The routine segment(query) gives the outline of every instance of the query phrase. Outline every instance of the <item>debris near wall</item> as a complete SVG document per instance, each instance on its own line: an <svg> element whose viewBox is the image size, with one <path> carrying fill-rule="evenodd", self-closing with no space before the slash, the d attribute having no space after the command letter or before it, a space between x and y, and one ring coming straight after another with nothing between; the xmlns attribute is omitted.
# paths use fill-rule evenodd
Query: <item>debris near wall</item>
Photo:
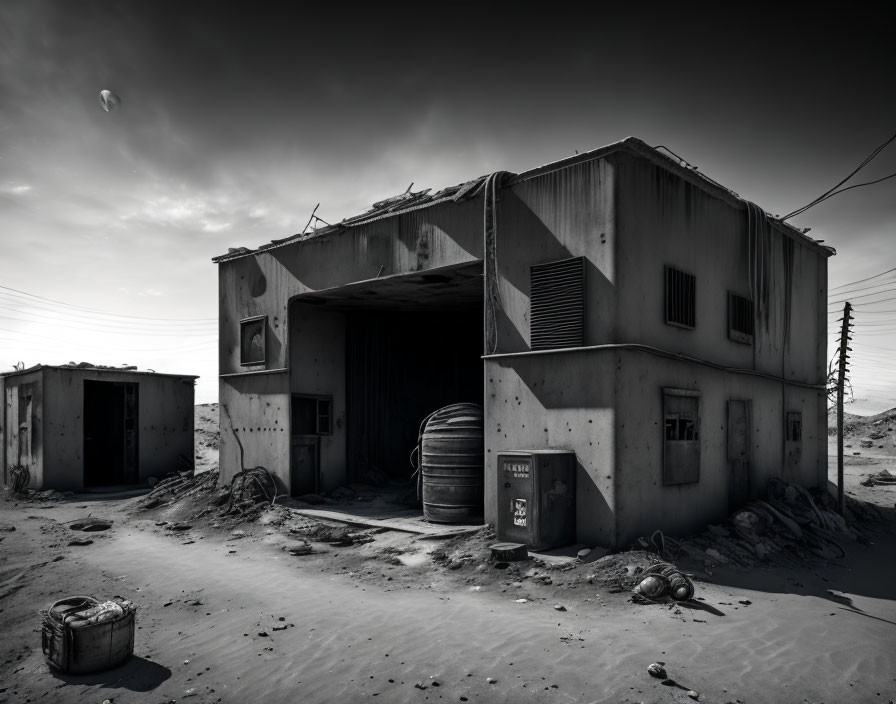
<svg viewBox="0 0 896 704"><path fill-rule="evenodd" d="M141 509L152 509L164 504L173 504L185 498L210 493L216 488L219 475L218 471L212 471L196 474L191 469L170 474L156 483L151 491L137 503Z"/></svg>
<svg viewBox="0 0 896 704"><path fill-rule="evenodd" d="M58 365L63 368L86 369L95 369L119 371L136 371L139 367L132 365L125 365L117 366L95 364L88 362L77 362L71 361L67 363Z"/></svg>
<svg viewBox="0 0 896 704"><path fill-rule="evenodd" d="M670 545L704 563L727 564L746 566L772 562L799 565L812 558L835 559L845 557L847 541L871 544L858 525L859 521L876 520L881 518L873 506L849 498L844 517L837 513L834 499L826 491L811 493L803 488L774 479L769 482L767 500L752 500L742 509L734 513L724 525L711 525L706 532L678 543L667 538L663 541L667 552Z"/></svg>
<svg viewBox="0 0 896 704"><path fill-rule="evenodd" d="M896 485L896 476L887 470L883 470L879 472L871 475L861 482L862 485L869 487L880 485Z"/></svg>

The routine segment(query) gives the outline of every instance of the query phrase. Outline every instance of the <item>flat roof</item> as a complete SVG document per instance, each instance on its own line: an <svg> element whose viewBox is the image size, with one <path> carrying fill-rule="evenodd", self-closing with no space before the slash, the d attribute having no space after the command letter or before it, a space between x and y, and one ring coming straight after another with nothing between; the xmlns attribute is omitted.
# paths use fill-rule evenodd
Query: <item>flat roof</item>
<svg viewBox="0 0 896 704"><path fill-rule="evenodd" d="M131 367L112 367L99 365L95 366L83 363L76 365L50 365L38 364L26 369L0 373L0 378L10 377L32 373L46 369L51 369L65 371L75 371L107 373L174 378L195 380L200 377L196 375L187 375L155 372L151 370L141 370Z"/></svg>
<svg viewBox="0 0 896 704"><path fill-rule="evenodd" d="M226 253L212 258L213 262L220 263L264 252L268 250L347 229L355 226L448 202L456 202L473 198L481 192L489 175L484 175L469 181L431 193L431 189L415 192L411 191L374 203L371 209L364 213L307 233L303 232L270 242L253 249L244 247L232 248ZM645 158L689 181L706 191L736 205L747 204L746 199L701 172L664 146L651 147L636 137L627 138L590 151L577 154L516 174L500 171L510 177L501 187L508 186L558 170L604 157L614 152L625 151L638 157ZM779 228L781 232L808 245L826 256L835 255L835 250L805 235L803 231L766 213L770 224ZM665 149L669 154L665 154L659 150Z"/></svg>

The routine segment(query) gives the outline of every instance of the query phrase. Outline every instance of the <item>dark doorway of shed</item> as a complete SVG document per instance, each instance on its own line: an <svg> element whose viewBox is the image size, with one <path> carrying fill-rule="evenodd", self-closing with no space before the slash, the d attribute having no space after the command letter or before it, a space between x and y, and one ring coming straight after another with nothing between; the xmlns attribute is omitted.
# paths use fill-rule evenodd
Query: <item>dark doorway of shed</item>
<svg viewBox="0 0 896 704"><path fill-rule="evenodd" d="M372 470L396 479L410 477L413 471L408 457L417 443L421 421L430 413L446 405L459 402L483 403L482 355L482 316L480 306L444 310L421 310L410 312L371 309L349 311L346 320L346 336L348 463L350 476L361 479Z"/></svg>
<svg viewBox="0 0 896 704"><path fill-rule="evenodd" d="M105 382L84 380L84 486L97 486L138 483L138 434L137 413L138 385L134 383Z"/></svg>

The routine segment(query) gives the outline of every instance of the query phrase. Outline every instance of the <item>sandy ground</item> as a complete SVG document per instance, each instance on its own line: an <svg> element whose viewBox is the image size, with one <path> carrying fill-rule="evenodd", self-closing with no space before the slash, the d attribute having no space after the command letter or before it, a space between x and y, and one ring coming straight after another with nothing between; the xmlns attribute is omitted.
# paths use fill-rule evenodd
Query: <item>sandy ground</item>
<svg viewBox="0 0 896 704"><path fill-rule="evenodd" d="M82 496L51 502L2 500L0 522L16 528L0 534L0 702L296 702L691 702L690 689L704 702L786 703L890 702L896 699L896 486L863 487L858 481L884 467L896 472L893 455L864 448L847 463L847 492L883 507L884 521L864 526L874 544L850 543L846 559L812 562L800 567L716 568L700 571L696 586L703 608L633 604L627 592L611 593L592 572L596 563L552 570L526 562L501 570L484 558L488 533L469 540L432 541L397 532L358 531L353 545L336 546L333 532L317 533L286 507L274 507L252 523L221 519L195 520L194 507L179 505L136 511L139 499ZM122 668L73 678L50 671L40 650L40 608L71 594L121 595L139 604L134 657ZM111 531L75 534L65 523L88 514L113 519ZM664 686L647 674L646 666L660 660L679 687ZM317 552L299 558L282 549L306 542ZM72 536L93 538L91 546L69 546ZM182 519L194 526L182 532L170 528Z"/></svg>

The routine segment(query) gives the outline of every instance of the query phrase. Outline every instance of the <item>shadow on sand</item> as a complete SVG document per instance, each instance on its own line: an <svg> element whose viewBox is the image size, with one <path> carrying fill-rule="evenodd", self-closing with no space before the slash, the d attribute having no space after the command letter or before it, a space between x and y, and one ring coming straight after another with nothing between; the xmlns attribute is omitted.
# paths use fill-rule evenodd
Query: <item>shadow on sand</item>
<svg viewBox="0 0 896 704"><path fill-rule="evenodd" d="M124 664L111 670L81 675L70 675L50 669L52 676L57 679L67 684L72 685L100 686L110 688L119 688L139 692L150 692L171 677L171 670L163 666L139 656L133 656Z"/></svg>

